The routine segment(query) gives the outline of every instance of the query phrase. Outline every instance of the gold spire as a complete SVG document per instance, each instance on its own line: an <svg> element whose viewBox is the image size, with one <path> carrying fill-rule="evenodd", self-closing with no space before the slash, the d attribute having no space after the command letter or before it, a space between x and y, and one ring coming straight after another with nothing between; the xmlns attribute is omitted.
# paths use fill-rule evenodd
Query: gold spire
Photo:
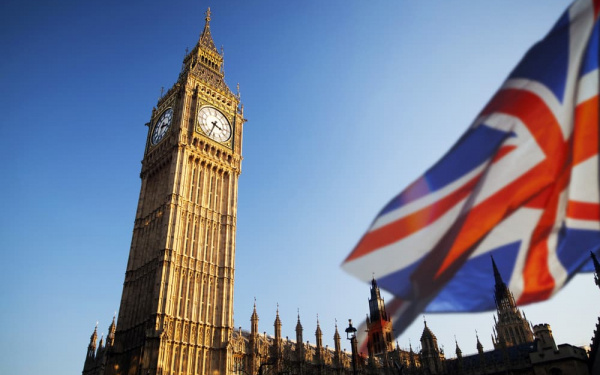
<svg viewBox="0 0 600 375"><path fill-rule="evenodd" d="M208 49L215 53L220 54L216 47L212 38L210 30L210 26L211 14L209 7L205 14L206 15L205 20L205 26L201 35L200 38L199 44L203 47Z"/></svg>

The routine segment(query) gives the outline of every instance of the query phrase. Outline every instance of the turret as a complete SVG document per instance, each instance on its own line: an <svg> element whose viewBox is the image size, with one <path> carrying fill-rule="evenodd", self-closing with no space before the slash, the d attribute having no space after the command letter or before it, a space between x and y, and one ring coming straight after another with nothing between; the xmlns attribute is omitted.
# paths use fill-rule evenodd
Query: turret
<svg viewBox="0 0 600 375"><path fill-rule="evenodd" d="M274 323L274 328L275 340L279 342L280 340L281 342L281 328L282 326L278 311L278 307L277 305L276 317Z"/></svg>
<svg viewBox="0 0 600 375"><path fill-rule="evenodd" d="M96 323L96 325L92 334L90 338L90 342L88 346L87 358L95 358L96 347L97 337L97 329L98 323Z"/></svg>
<svg viewBox="0 0 600 375"><path fill-rule="evenodd" d="M296 330L297 360L299 361L303 361L304 359L304 351L303 332L303 328L300 320L299 309L298 311L298 315L297 322L295 330Z"/></svg>
<svg viewBox="0 0 600 375"><path fill-rule="evenodd" d="M533 327L535 337L538 342L538 350L541 351L544 349L551 349L557 351L558 349L556 345L555 341L553 337L551 328L549 324L538 324Z"/></svg>
<svg viewBox="0 0 600 375"><path fill-rule="evenodd" d="M323 348L322 347L322 335L323 335L321 330L318 318L318 315L317 318L317 327L315 333L316 341L316 345L317 349Z"/></svg>
<svg viewBox="0 0 600 375"><path fill-rule="evenodd" d="M116 327L115 318L116 320L116 312L109 327L107 336L106 347L109 348L113 346L115 337Z"/></svg>
<svg viewBox="0 0 600 375"><path fill-rule="evenodd" d="M258 335L258 323L259 319L257 314L256 305L256 298L254 302L254 307L253 312L250 319L251 323L251 335Z"/></svg>
<svg viewBox="0 0 600 375"><path fill-rule="evenodd" d="M90 338L90 342L88 346L86 357L84 364L84 368L83 372L85 373L88 370L94 367L95 364L96 354L97 328L98 324L97 322L96 325L92 334Z"/></svg>
<svg viewBox="0 0 600 375"><path fill-rule="evenodd" d="M443 372L442 365L443 353L439 349L436 336L432 332L427 325L426 321L424 319L424 329L420 340L422 348L421 353L421 360L422 366L428 370L432 374L437 374Z"/></svg>
<svg viewBox="0 0 600 375"><path fill-rule="evenodd" d="M335 332L333 337L334 341L334 346L336 354L337 353L341 353L341 339L340 335L338 331L337 321L336 320L335 327Z"/></svg>
<svg viewBox="0 0 600 375"><path fill-rule="evenodd" d="M485 358L483 346L481 343L477 333L477 330L476 332L477 343L476 345L480 361L481 365L481 366L485 366Z"/></svg>
<svg viewBox="0 0 600 375"><path fill-rule="evenodd" d="M272 345L271 354L273 369L277 374L282 371L283 350L283 346L281 332L281 328L282 324L279 315L278 306L277 304L276 317L274 323L274 339Z"/></svg>
<svg viewBox="0 0 600 375"><path fill-rule="evenodd" d="M457 358L462 359L462 352L457 342L456 337L455 338L456 349L455 350Z"/></svg>
<svg viewBox="0 0 600 375"><path fill-rule="evenodd" d="M462 372L463 366L463 360L462 351L459 346L457 342L456 335L455 337L455 341L456 347L455 351L457 359L459 371Z"/></svg>

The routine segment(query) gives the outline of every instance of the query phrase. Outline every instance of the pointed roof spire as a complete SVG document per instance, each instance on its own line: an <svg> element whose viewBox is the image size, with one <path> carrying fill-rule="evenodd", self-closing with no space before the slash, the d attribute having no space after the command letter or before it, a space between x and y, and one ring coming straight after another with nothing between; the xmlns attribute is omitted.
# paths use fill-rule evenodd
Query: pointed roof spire
<svg viewBox="0 0 600 375"><path fill-rule="evenodd" d="M114 333L116 329L116 310L113 316L113 318L108 330L108 334L110 335L110 333Z"/></svg>
<svg viewBox="0 0 600 375"><path fill-rule="evenodd" d="M423 316L424 322L424 329L421 337L421 341L423 341L425 339L432 339L437 340L436 336L434 335L427 325L425 318L425 316Z"/></svg>
<svg viewBox="0 0 600 375"><path fill-rule="evenodd" d="M477 350L480 354L483 353L483 345L481 345L481 341L479 341L479 335L477 334L477 330L475 330L475 337L477 337Z"/></svg>
<svg viewBox="0 0 600 375"><path fill-rule="evenodd" d="M457 357L462 357L462 352L457 342L456 336L454 336L455 340L456 348L456 353Z"/></svg>
<svg viewBox="0 0 600 375"><path fill-rule="evenodd" d="M258 320L258 318L256 306L256 299L255 299L253 308L253 312L251 316L251 320Z"/></svg>
<svg viewBox="0 0 600 375"><path fill-rule="evenodd" d="M204 47L209 49L218 54L219 52L216 47L213 40L210 30L211 12L209 7L205 14L205 26L201 35L200 38L199 44Z"/></svg>
<svg viewBox="0 0 600 375"><path fill-rule="evenodd" d="M492 262L494 274L495 281L497 285L503 285L504 283L496 265L496 264L492 255L490 255Z"/></svg>
<svg viewBox="0 0 600 375"><path fill-rule="evenodd" d="M335 328L334 339L339 339L340 337L338 330L337 321L337 319L335 319Z"/></svg>
<svg viewBox="0 0 600 375"><path fill-rule="evenodd" d="M94 346L97 340L97 331L98 323L97 321L93 332L90 338L90 343L94 343Z"/></svg>
<svg viewBox="0 0 600 375"><path fill-rule="evenodd" d="M318 315L317 313L317 326L315 334L317 335L321 335L322 333L320 326Z"/></svg>
<svg viewBox="0 0 600 375"><path fill-rule="evenodd" d="M277 302L276 316L275 323L275 325L277 325L281 326L281 321L279 315L279 309L278 311L279 306Z"/></svg>

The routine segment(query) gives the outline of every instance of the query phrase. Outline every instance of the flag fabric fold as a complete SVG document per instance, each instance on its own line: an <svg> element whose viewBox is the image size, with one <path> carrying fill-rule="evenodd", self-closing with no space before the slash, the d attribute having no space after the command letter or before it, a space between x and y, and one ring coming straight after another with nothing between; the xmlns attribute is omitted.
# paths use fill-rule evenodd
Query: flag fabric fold
<svg viewBox="0 0 600 375"><path fill-rule="evenodd" d="M394 295L395 299L387 303L388 315L393 317L396 335L400 335L422 311L441 312L485 311L495 308L490 291L493 286L489 257L493 255L500 271L520 305L550 299L575 273L590 270L589 251L600 254L600 198L598 153L599 23L600 0L577 0L569 7L544 39L532 47L466 132L444 157L386 205L342 265L344 270L364 281L369 282L374 272L380 286Z"/></svg>

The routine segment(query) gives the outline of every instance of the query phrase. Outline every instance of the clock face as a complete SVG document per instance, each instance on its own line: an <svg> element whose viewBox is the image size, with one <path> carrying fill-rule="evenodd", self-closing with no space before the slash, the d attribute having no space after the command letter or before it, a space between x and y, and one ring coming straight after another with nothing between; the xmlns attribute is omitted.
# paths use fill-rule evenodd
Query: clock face
<svg viewBox="0 0 600 375"><path fill-rule="evenodd" d="M210 138L219 142L225 142L231 138L232 130L228 120L220 111L212 107L202 107L198 113L198 122L203 132Z"/></svg>
<svg viewBox="0 0 600 375"><path fill-rule="evenodd" d="M152 145L156 145L163 139L171 124L173 115L173 111L171 107L165 111L163 113L159 118L156 123L151 137Z"/></svg>

